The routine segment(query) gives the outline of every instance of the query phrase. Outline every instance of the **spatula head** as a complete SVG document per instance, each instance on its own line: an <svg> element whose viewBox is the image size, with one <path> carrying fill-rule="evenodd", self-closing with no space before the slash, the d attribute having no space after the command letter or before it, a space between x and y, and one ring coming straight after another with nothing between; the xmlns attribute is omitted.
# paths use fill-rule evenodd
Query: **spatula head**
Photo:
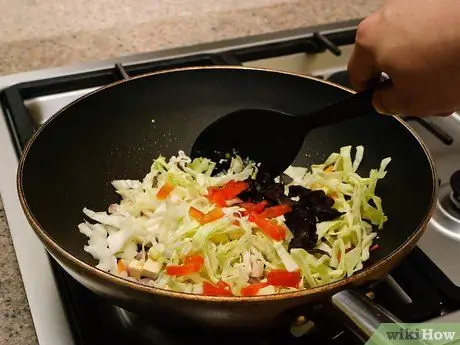
<svg viewBox="0 0 460 345"><path fill-rule="evenodd" d="M218 162L227 153L240 155L243 159L248 158L258 163L275 176L281 174L295 159L302 145L306 131L299 128L297 119L291 115L272 110L260 109L243 109L231 113L220 118L208 126L197 138L192 148L191 158L205 157Z"/></svg>

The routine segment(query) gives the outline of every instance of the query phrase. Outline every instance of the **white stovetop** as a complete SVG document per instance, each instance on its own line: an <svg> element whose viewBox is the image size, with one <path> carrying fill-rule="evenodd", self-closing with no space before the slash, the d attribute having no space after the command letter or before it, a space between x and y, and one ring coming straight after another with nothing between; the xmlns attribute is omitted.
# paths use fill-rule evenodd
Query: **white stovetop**
<svg viewBox="0 0 460 345"><path fill-rule="evenodd" d="M1 108L0 109L0 161L2 165L0 171L0 191L9 227L24 285L39 343L45 345L70 345L74 343L71 336L70 329L59 298L59 294L45 250L38 238L30 227L22 211L17 194L16 183L17 158L15 153Z"/></svg>

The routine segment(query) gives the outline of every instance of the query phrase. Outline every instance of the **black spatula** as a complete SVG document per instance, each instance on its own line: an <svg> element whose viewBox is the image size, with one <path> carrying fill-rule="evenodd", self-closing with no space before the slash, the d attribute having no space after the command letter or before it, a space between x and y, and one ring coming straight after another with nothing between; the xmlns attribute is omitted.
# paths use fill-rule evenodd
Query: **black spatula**
<svg viewBox="0 0 460 345"><path fill-rule="evenodd" d="M392 80L386 80L375 87L346 97L323 108L307 114L295 116L274 110L264 109L241 109L226 115L209 125L197 138L192 148L191 158L206 157L214 160L222 158L223 153L237 153L243 157L261 163L263 167L275 176L284 172L296 157L304 141L305 137L312 129L363 116L378 116L372 104L372 97L375 89L390 85Z"/></svg>

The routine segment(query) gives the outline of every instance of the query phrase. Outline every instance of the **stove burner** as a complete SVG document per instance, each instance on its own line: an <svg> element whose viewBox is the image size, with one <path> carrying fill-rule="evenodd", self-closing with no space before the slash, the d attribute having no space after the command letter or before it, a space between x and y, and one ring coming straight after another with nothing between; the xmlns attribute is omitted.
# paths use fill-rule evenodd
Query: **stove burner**
<svg viewBox="0 0 460 345"><path fill-rule="evenodd" d="M450 179L450 184L445 183L440 186L439 196L437 202L431 221L437 230L449 237L457 241L460 241L460 202L459 193L460 171L455 172Z"/></svg>

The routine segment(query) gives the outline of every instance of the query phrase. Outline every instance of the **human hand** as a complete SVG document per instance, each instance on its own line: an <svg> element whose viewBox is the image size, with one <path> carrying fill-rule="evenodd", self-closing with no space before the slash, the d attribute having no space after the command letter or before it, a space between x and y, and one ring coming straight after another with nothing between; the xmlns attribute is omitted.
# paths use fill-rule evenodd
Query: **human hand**
<svg viewBox="0 0 460 345"><path fill-rule="evenodd" d="M446 116L460 108L460 0L387 0L380 10L366 18L358 27L355 46L348 65L350 81L355 89L360 91L372 85L383 71L391 78L393 85L377 90L374 95L373 104L378 112L386 114L400 114L415 116Z"/></svg>

